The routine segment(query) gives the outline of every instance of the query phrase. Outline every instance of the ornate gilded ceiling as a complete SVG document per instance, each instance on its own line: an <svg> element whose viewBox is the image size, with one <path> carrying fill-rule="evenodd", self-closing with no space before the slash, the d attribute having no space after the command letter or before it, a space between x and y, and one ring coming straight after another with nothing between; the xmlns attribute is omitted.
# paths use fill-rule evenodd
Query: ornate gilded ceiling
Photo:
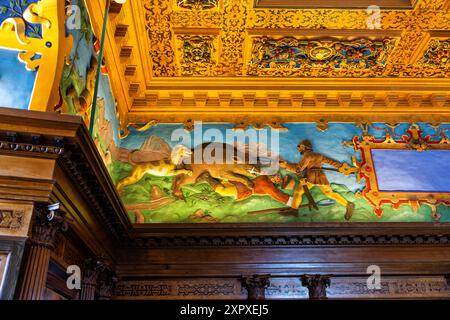
<svg viewBox="0 0 450 320"><path fill-rule="evenodd" d="M359 0L343 1L315 1L313 8L310 1L276 0L137 0L128 2L110 15L106 55L115 93L118 98L123 124L155 120L161 122L186 121L195 116L211 121L224 121L232 119L238 113L250 118L277 117L281 120L329 115L362 114L373 114L373 108L378 108L377 114L387 116L407 112L426 115L435 112L447 112L449 87L450 63L450 0L379 0L379 8L371 6L372 1ZM89 4L94 24L99 28L101 21L101 0L96 0Z"/></svg>
<svg viewBox="0 0 450 320"><path fill-rule="evenodd" d="M376 3L380 8L401 9L411 9L418 2L415 0L379 0L375 2L370 0L355 0L351 1L333 0L317 0L313 1L307 0L254 0L255 8L366 8Z"/></svg>

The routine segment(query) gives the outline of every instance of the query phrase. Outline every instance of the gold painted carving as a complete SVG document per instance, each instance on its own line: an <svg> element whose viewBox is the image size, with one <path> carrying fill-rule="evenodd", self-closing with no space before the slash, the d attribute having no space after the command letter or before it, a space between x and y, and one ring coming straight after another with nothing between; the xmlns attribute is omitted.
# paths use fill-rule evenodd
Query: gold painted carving
<svg viewBox="0 0 450 320"><path fill-rule="evenodd" d="M150 41L150 53L153 64L153 76L158 77L173 77L178 75L175 60L175 54L173 46L174 36L171 26L170 15L172 11L170 5L170 0L145 0L146 18L146 27Z"/></svg>
<svg viewBox="0 0 450 320"><path fill-rule="evenodd" d="M177 2L177 6L181 8L189 9L206 10L217 7L218 3L219 0L176 0Z"/></svg>
<svg viewBox="0 0 450 320"><path fill-rule="evenodd" d="M214 68L216 61L216 52L215 48L217 47L216 42L217 37L212 35L178 35L177 37L179 52L181 52L180 65L181 75L186 76L209 76L214 75Z"/></svg>
<svg viewBox="0 0 450 320"><path fill-rule="evenodd" d="M18 51L18 59L26 65L27 70L34 71L38 69L33 93L29 107L29 109L43 111L52 110L59 100L58 88L64 62L70 53L72 45L72 38L65 35L65 12L64 1L54 0L42 0L28 6L21 17L9 18L4 21L0 28L0 46L12 50ZM42 25L42 39L28 37L25 30L25 21L29 23Z"/></svg>
<svg viewBox="0 0 450 320"><path fill-rule="evenodd" d="M286 37L278 39L266 37L254 37L251 56L248 69L248 75L257 76L326 76L379 76L383 74L387 59L395 44L395 39L388 39L373 41L366 39L360 39L349 41L340 40L324 41L301 39Z"/></svg>
<svg viewBox="0 0 450 320"><path fill-rule="evenodd" d="M319 9L254 9L252 0L231 0L220 3L216 1L205 1L145 0L147 11L146 22L150 40L150 48L153 65L153 75L157 77L200 76L267 76L282 77L286 76L321 77L445 77L449 72L441 67L430 67L430 65L417 65L418 54L427 50L424 46L430 30L450 30L450 13L445 10L447 1L419 1L414 10L380 10L380 38L388 38L383 35L383 30L402 32L392 51L391 46L384 54L389 54L390 58L386 65L369 68L334 68L326 65L319 68L305 66L303 70L287 71L280 68L256 71L253 64L248 61L261 52L256 52L249 33L266 34L269 30L295 34L295 30L365 30L370 29L368 25L370 19L367 10ZM219 56L213 69L206 59L203 65L195 67L191 64L175 63L184 59L186 52L174 33L180 33L185 37L204 37L219 34L217 41L209 50L216 52ZM324 41L319 38L314 39L309 37L310 41ZM243 55L245 51L251 53L247 58ZM375 41L371 38L365 38L366 42ZM280 39L276 35L272 39ZM346 41L355 41L350 38Z"/></svg>
<svg viewBox="0 0 450 320"><path fill-rule="evenodd" d="M244 63L243 59L244 49L244 43L247 35L246 20L249 5L248 1L238 0L227 0L224 6L223 25L221 32L222 35L221 40L222 50L220 58L220 66L218 71L223 75L230 76L237 76L242 74Z"/></svg>
<svg viewBox="0 0 450 320"><path fill-rule="evenodd" d="M399 138L394 136L394 130L397 125L391 125L385 132L385 136L381 139L368 134L368 130L369 126L365 123L362 127L364 133L361 140L357 135L353 140L355 150L361 152L361 162L354 161L354 165L359 168L359 172L357 176L358 180L363 179L366 181L366 188L360 193L374 208L374 212L380 217L383 212L382 205L389 204L395 209L399 209L402 204L406 204L411 205L415 211L423 204L429 205L432 209L432 219L439 220L440 216L436 210L436 206L440 204L450 206L450 194L442 192L395 192L379 190L375 167L372 155L372 149L410 150L414 150L418 152L423 152L426 150L449 150L448 138L443 129L437 130L434 136L424 136L423 132L418 124L412 123L406 133Z"/></svg>
<svg viewBox="0 0 450 320"><path fill-rule="evenodd" d="M423 65L435 68L441 68L443 67L448 69L450 66L450 39L443 40L437 39L433 39L430 43L428 49L425 53L420 63Z"/></svg>

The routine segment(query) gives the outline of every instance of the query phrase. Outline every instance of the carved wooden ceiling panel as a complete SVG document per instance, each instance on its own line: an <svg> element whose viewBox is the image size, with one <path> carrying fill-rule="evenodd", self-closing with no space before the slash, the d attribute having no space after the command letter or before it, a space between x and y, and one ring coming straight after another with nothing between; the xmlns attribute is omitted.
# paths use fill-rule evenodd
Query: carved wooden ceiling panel
<svg viewBox="0 0 450 320"><path fill-rule="evenodd" d="M415 0L380 0L376 1L366 0L317 0L313 1L307 0L254 0L255 6L257 8L327 8L366 8L376 3L381 8L399 9L397 8L406 9L411 9L417 1Z"/></svg>
<svg viewBox="0 0 450 320"><path fill-rule="evenodd" d="M373 96L382 101L388 101L386 90L395 95L406 105L410 95L423 95L421 99L431 106L433 97L440 95L441 106L446 106L450 73L449 51L450 37L450 0L391 0L377 1L380 8L368 7L371 1L362 0L342 1L315 1L315 7L311 7L311 1L275 0L138 0L126 2L119 11L111 14L106 54L109 70L121 76L113 78L114 86L122 91L122 99L118 99L123 115L129 115L123 122L148 120L150 113L159 114L162 106L173 109L163 117L171 116L171 122L179 118L172 116L182 106L188 109L201 106L217 113L217 106L281 105L292 106L292 96L300 96L317 101L316 97L326 96L327 105L331 105L329 99L350 94L354 97ZM97 25L101 26L100 0L88 3ZM383 102L374 102L380 107L389 107ZM279 102L273 102L274 97L279 97ZM387 80L391 85L387 88Z"/></svg>
<svg viewBox="0 0 450 320"><path fill-rule="evenodd" d="M146 0L145 17L149 40L153 77L206 76L253 76L340 77L419 77L430 76L443 77L448 76L448 67L434 63L433 65L420 63L421 54L430 49L430 30L448 30L450 24L449 15L442 11L430 10L424 3L415 10L382 10L378 11L327 9L257 9L251 1L233 0L188 0L173 2L166 0ZM434 55L427 55L432 59L439 55L445 55L445 49L438 47Z"/></svg>

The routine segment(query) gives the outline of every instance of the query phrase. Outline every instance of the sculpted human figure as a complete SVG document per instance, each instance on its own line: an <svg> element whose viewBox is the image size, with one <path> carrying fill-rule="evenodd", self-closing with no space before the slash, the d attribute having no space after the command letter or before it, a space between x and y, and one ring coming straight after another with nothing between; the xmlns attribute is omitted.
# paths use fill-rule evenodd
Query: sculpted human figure
<svg viewBox="0 0 450 320"><path fill-rule="evenodd" d="M354 203L348 201L339 194L333 191L325 173L324 174L322 164L327 164L339 170L336 171L346 174L352 173L350 172L348 164L343 164L327 157L319 153L314 152L311 142L308 140L303 140L298 144L297 149L303 157L299 163L291 164L285 161L280 161L280 166L301 176L299 185L295 188L293 196L289 200L287 204L293 208L298 209L301 205L302 201L302 197L305 192L304 185L309 189L315 186L319 187L322 192L329 198L334 200L346 208L345 219L350 221L355 207Z"/></svg>

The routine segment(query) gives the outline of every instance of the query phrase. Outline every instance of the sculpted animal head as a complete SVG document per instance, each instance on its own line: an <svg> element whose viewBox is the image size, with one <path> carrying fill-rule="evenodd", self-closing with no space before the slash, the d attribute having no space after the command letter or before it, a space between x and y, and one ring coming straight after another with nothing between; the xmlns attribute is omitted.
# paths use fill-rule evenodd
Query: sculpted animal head
<svg viewBox="0 0 450 320"><path fill-rule="evenodd" d="M171 158L172 163L173 163L177 165L182 163L184 159L188 158L191 156L192 152L190 149L183 145L178 145L172 149Z"/></svg>

